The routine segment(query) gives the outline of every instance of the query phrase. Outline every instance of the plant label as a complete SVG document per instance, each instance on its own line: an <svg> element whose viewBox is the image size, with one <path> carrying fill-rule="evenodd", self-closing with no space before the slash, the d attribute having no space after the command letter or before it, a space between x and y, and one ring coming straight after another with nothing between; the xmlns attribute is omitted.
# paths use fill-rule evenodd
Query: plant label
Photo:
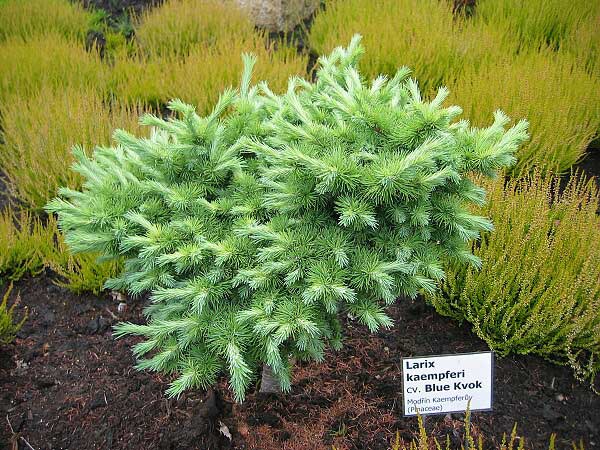
<svg viewBox="0 0 600 450"><path fill-rule="evenodd" d="M408 358L402 358L403 388L403 403L405 416L423 415L440 414L455 412L465 412L469 403L470 411L483 411L492 409L493 395L493 352L472 353Z"/></svg>

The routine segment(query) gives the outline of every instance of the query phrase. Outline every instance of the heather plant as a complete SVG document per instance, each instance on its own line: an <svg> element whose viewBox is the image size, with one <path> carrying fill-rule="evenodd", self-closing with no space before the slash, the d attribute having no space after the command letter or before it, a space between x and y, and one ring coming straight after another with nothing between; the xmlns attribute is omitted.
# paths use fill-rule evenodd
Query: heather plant
<svg viewBox="0 0 600 450"><path fill-rule="evenodd" d="M223 89L237 84L242 67L241 59L231 57L248 51L254 54L259 58L255 70L256 76L269 81L275 91L284 90L289 76L306 74L307 55L298 54L295 48L282 42L269 42L265 33L255 30L252 21L232 3L213 0L174 0L147 12L135 21L136 42L132 49L124 49L116 54L110 80L110 88L118 98L130 102L142 102L162 107L172 98L183 98L197 107L199 113L208 115Z"/></svg>
<svg viewBox="0 0 600 450"><path fill-rule="evenodd" d="M191 106L175 100L169 106L181 116L167 120L145 115L142 122L155 128L149 138L138 138L124 131L115 132L115 148L97 148L90 159L77 147L75 169L85 177L82 191L63 188L47 209L58 214L66 242L73 252L92 252L125 259L123 273L108 282L106 287L151 294L147 325L124 323L116 326L116 336L139 335L146 339L132 349L140 359L137 367L176 375L167 393L173 396L191 388L213 385L221 371L227 373L236 399L241 401L261 366L286 392L291 386L291 358L322 360L326 346L340 348L342 335L340 316L344 314L374 330L393 325L384 308L400 296L434 291L444 275L442 266L447 260L478 265L467 244L483 230L491 230L491 222L468 212L465 205L484 202L484 190L465 177L471 171L488 177L514 162L514 151L527 136L525 121L506 131L507 117L498 111L490 128L478 129L456 119L462 110L455 106L442 106L447 90L442 88L431 102L424 101L415 82L404 67L388 80L384 75L367 83L356 68L363 50L356 36L347 49L338 48L328 57L321 57L315 84L293 76L284 95L274 94L266 83L250 86L253 57L246 56L240 90L225 90L209 115L201 118Z"/></svg>
<svg viewBox="0 0 600 450"><path fill-rule="evenodd" d="M9 192L23 204L32 209L40 209L55 195L59 186L66 185L76 188L80 186L81 180L79 175L68 170L72 162L70 147L76 144L87 146L109 144L112 130L118 125L125 126L132 130L138 130L137 122L142 109L138 106L125 106L115 101L107 102L92 88L68 88L61 90L43 86L38 92L28 97L13 94L3 106L3 117L0 144L0 163Z"/></svg>
<svg viewBox="0 0 600 450"><path fill-rule="evenodd" d="M547 48L539 51L523 51L517 56L510 55L499 59L484 70L472 66L466 67L462 77L451 84L452 99L463 106L466 113L477 126L485 123L490 113L496 108L500 108L512 117L526 117L530 123L531 139L519 150L517 164L510 170L513 175L522 175L530 172L536 167L543 171L563 172L582 159L586 150L600 128L600 110L597 105L600 99L599 80L575 64L573 59L567 55L556 53Z"/></svg>
<svg viewBox="0 0 600 450"><path fill-rule="evenodd" d="M8 298L12 289L12 284L11 284L4 295L1 303L0 304L0 345L3 345L11 343L27 318L27 313L25 313L20 321L15 323L14 312L15 307L17 306L19 297L17 295L17 301L8 308Z"/></svg>
<svg viewBox="0 0 600 450"><path fill-rule="evenodd" d="M434 0L384 0L376 2L368 0L332 0L327 3L327 7L316 16L309 35L310 45L320 54L327 54L341 41L349 40L354 32L358 32L363 35L367 53L361 62L361 68L368 76L375 77L381 73L393 76L399 63L413 68L425 94L433 92L441 85L447 85L460 77L464 67L479 67L503 54L511 52L517 47L512 40L493 27L482 26L479 22L458 20L453 15L450 2Z"/></svg>
<svg viewBox="0 0 600 450"><path fill-rule="evenodd" d="M53 33L42 36L36 36L28 40L17 37L10 38L0 44L0 110L3 115L10 96L15 94L20 96L24 99L39 93L42 88L49 87L59 90L68 87L88 87L103 92L106 82L106 68L102 63L96 51L87 52L82 44L69 40L59 34Z"/></svg>
<svg viewBox="0 0 600 450"><path fill-rule="evenodd" d="M83 42L87 32L93 22L94 16L83 8L80 4L66 0L5 0L0 3L0 42L10 37L19 37L26 40L32 37L45 35L51 33L59 34L67 38Z"/></svg>
<svg viewBox="0 0 600 450"><path fill-rule="evenodd" d="M534 48L549 46L558 50L582 25L594 23L593 19L600 11L598 3L585 0L575 0L567 2L560 0L479 0L477 4L475 18L491 26L497 27L516 37L521 46Z"/></svg>
<svg viewBox="0 0 600 450"><path fill-rule="evenodd" d="M250 18L239 9L236 4L229 0L170 0L160 6L149 10L136 20L135 33L141 53L145 55L162 56L186 56L194 46L201 45L209 47L223 40L234 41L246 41L255 34L254 26Z"/></svg>
<svg viewBox="0 0 600 450"><path fill-rule="evenodd" d="M118 52L111 75L111 88L119 99L134 104L139 102L159 106L165 105L171 98L183 98L195 105L200 113L208 114L224 89L237 84L242 67L241 61L230 56L250 51L259 58L255 70L256 76L269 81L275 91L284 90L288 78L293 75L302 75L306 73L307 57L297 53L295 49L286 45L265 45L264 36L257 34L245 40L220 39L209 46L198 45L193 46L185 58L175 55L157 56L147 57L139 54L129 55L125 52Z"/></svg>
<svg viewBox="0 0 600 450"><path fill-rule="evenodd" d="M45 228L44 224L39 218L25 210L16 213L12 207L6 207L0 214L0 280L16 280L27 274L35 274L40 272L44 265L44 254L48 253L53 245L52 232Z"/></svg>
<svg viewBox="0 0 600 450"><path fill-rule="evenodd" d="M556 362L571 365L579 378L593 379L600 369L600 218L597 214L600 198L594 181L577 176L572 177L562 194L559 177L541 177L538 173L521 180L509 181L504 187L502 180L484 183L489 193L489 203L474 212L491 217L495 225L494 234L484 234L481 241L473 246L473 253L484 261L480 271L465 267L451 266L440 292L430 298L438 312L472 324L473 330L499 354L537 354Z"/></svg>

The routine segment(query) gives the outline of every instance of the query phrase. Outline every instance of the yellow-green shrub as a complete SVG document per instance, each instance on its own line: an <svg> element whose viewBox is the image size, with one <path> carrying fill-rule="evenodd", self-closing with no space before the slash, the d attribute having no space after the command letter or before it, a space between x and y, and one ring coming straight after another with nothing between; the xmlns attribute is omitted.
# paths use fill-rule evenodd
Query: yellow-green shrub
<svg viewBox="0 0 600 450"><path fill-rule="evenodd" d="M245 14L231 0L168 0L161 6L149 10L138 19L136 29L136 36L142 53L146 55L159 55L166 56L181 55L186 56L195 44L203 44L209 46L223 40L236 41L244 41L253 36L254 26L249 17ZM196 70L204 70L206 66L199 66Z"/></svg>
<svg viewBox="0 0 600 450"><path fill-rule="evenodd" d="M360 63L363 73L374 78L381 73L393 75L399 66L406 66L414 71L414 76L427 92L460 76L463 67L467 65L478 66L512 45L491 27L477 27L455 20L448 2L435 0L331 0L324 11L316 16L310 32L310 45L320 54L327 54L341 42L348 42L354 33L362 34L366 52Z"/></svg>
<svg viewBox="0 0 600 450"><path fill-rule="evenodd" d="M295 49L282 45L276 49L272 46L267 48L262 35L256 34L245 40L225 40L217 42L210 46L196 45L191 48L189 55L184 58L176 56L130 57L123 53L116 57L111 85L117 97L130 102L143 102L155 105L163 105L173 98L178 98L195 105L200 113L205 113L211 110L223 89L230 86L237 86L242 68L242 60L240 56L243 52L250 52L256 55L258 59L254 72L255 79L266 79L276 92L284 88L290 75L305 75L307 58L296 53Z"/></svg>
<svg viewBox="0 0 600 450"><path fill-rule="evenodd" d="M9 207L0 212L0 279L16 280L27 274L35 274L42 270L44 263L44 255L50 253L53 243L53 232L45 227L41 220L27 211L16 213Z"/></svg>
<svg viewBox="0 0 600 450"><path fill-rule="evenodd" d="M559 48L561 44L583 24L591 22L594 14L600 11L599 2L585 0L479 0L477 2L475 18L495 27L501 28L517 38L522 45L535 48L547 45L554 48ZM596 23L596 28L600 25Z"/></svg>
<svg viewBox="0 0 600 450"><path fill-rule="evenodd" d="M12 289L12 284L11 284L4 295L1 303L0 304L0 345L7 344L13 341L16 336L16 334L22 326L28 316L26 311L21 320L17 323L14 322L14 310L17 305L18 300L10 307L8 307L8 298Z"/></svg>
<svg viewBox="0 0 600 450"><path fill-rule="evenodd" d="M92 15L88 12L78 3L65 0L5 0L0 3L0 42L11 36L15 36L27 39L33 36L42 35L54 32L69 38L75 38L82 42L92 22Z"/></svg>
<svg viewBox="0 0 600 450"><path fill-rule="evenodd" d="M512 55L501 59L483 70L473 67L466 67L461 77L450 86L451 101L461 106L465 116L477 125L488 124L494 110L501 109L513 119L526 118L530 123L531 140L521 147L517 156L518 161L512 172L519 175L528 172L536 165L543 170L553 169L563 172L580 160L600 126L600 86L597 79L573 63L573 59L546 49L540 52L523 52L517 56Z"/></svg>
<svg viewBox="0 0 600 450"><path fill-rule="evenodd" d="M102 91L105 83L105 68L96 52L86 52L81 43L76 43L56 34L51 34L46 36L37 36L26 42L20 38L11 38L0 44L0 110L3 114L8 102L8 97L12 94L18 94L22 99L35 95L43 86L49 86L57 89L69 86L86 86Z"/></svg>
<svg viewBox="0 0 600 450"><path fill-rule="evenodd" d="M1 138L4 142L0 146L0 166L8 181L8 187L12 194L29 207L40 209L55 195L58 186L65 185L79 187L80 177L68 169L72 163L71 146L78 144L90 149L93 145L107 145L115 128L122 128L138 132L138 120L142 107L125 107L116 102L106 104L95 90L78 88L56 91L50 88L44 88L29 99L16 94L10 97L3 109Z"/></svg>
<svg viewBox="0 0 600 450"><path fill-rule="evenodd" d="M557 362L570 364L575 370L578 377L592 379L600 369L600 216L596 215L600 200L595 183L576 176L572 178L562 194L558 194L560 179L556 177L543 178L537 173L525 179L509 181L504 188L502 178L486 186L490 202L477 213L491 217L496 229L473 246L474 253L483 260L482 270L450 267L447 273L447 278L442 287L442 293L429 299L440 313L471 322L475 332L502 356L509 353L536 354Z"/></svg>
<svg viewBox="0 0 600 450"><path fill-rule="evenodd" d="M593 16L583 22L574 30L570 34L561 45L560 51L574 57L578 65L585 68L591 74L595 75L597 80L600 79L600 68L599 64L600 54L600 8L596 8L598 9ZM600 1L596 4L600 5Z"/></svg>

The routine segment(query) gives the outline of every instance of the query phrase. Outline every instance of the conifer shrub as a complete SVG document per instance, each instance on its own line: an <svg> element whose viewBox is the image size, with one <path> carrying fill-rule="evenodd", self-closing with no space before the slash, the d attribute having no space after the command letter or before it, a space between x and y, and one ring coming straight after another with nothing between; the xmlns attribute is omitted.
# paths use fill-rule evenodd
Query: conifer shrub
<svg viewBox="0 0 600 450"><path fill-rule="evenodd" d="M46 225L53 243L44 254L44 265L50 269L54 274L52 281L57 285L77 294L88 292L98 295L103 291L105 282L109 279L118 276L122 268L122 259L114 259L105 261L96 254L92 253L86 253L73 255L68 248L64 241L64 237L58 228L55 218L50 216Z"/></svg>
<svg viewBox="0 0 600 450"><path fill-rule="evenodd" d="M83 42L87 32L93 21L93 15L85 10L80 4L66 0L2 0L0 4L0 42L10 37L18 37L26 39L51 33L59 34L65 37Z"/></svg>
<svg viewBox="0 0 600 450"><path fill-rule="evenodd" d="M484 261L480 271L464 267L450 266L440 292L429 299L439 312L472 324L473 330L499 354L537 354L555 362L572 365L578 378L593 379L600 369L600 218L597 214L600 198L595 182L577 176L573 176L561 194L559 177L542 178L538 173L521 180L509 181L504 187L502 180L484 183L489 193L489 203L474 212L491 217L496 227L493 234L484 234L480 242L473 245L473 253Z"/></svg>
<svg viewBox="0 0 600 450"><path fill-rule="evenodd" d="M76 147L74 169L85 177L82 191L63 188L47 210L57 213L70 250L125 258L124 271L106 284L113 289L151 293L147 325L124 323L116 327L116 336L135 334L146 338L132 349L139 360L137 367L174 375L168 394L174 396L190 388L213 385L221 371L227 373L236 399L241 401L263 363L267 365L285 392L291 388L291 358L322 360L326 346L340 348L342 336L340 316L344 314L374 330L393 325L384 308L401 295L415 296L422 291L433 292L444 275L443 264L448 260L478 265L479 260L469 252L468 242L492 226L487 219L467 212L466 205L483 203L485 191L465 176L472 172L490 176L513 162L515 149L527 137L525 121L506 131L507 117L498 111L490 128L475 129L466 121L455 121L462 109L441 106L448 92L443 87L432 102L425 102L405 67L389 79L382 76L367 83L358 72L357 63L364 50L356 36L347 49L338 48L328 57L321 58L315 84L293 76L284 95L275 95L266 83L250 86L254 58L247 56L239 91L225 90L209 115L200 118L192 107L176 100L169 107L181 115L168 121L147 114L141 121L155 128L149 138L138 138L124 131L115 132L116 147L96 149L91 159Z"/></svg>
<svg viewBox="0 0 600 450"><path fill-rule="evenodd" d="M81 181L79 175L69 170L72 160L70 149L73 145L78 144L88 147L109 144L112 130L119 125L134 130L139 130L138 120L143 108L124 106L115 101L107 102L92 88L68 88L60 90L46 86L29 97L16 94L9 97L7 103L3 104L2 129L0 133L0 166L6 179L9 192L23 204L32 209L41 209L56 193L59 186L64 185L79 188Z"/></svg>
<svg viewBox="0 0 600 450"><path fill-rule="evenodd" d="M24 314L20 321L15 323L14 310L17 305L18 300L9 307L8 304L8 298L12 289L12 284L11 284L4 295L1 303L0 304L0 345L10 344L15 338L17 333L21 328L27 318L27 313Z"/></svg>

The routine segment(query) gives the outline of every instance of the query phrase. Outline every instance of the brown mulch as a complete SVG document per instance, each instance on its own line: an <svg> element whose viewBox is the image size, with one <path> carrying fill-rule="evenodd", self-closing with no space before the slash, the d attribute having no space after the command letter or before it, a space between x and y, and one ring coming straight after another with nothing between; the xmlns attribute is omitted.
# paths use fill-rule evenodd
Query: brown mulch
<svg viewBox="0 0 600 450"><path fill-rule="evenodd" d="M114 341L110 327L119 320L142 321L143 300L129 300L127 311L119 316L116 302L108 296L77 296L53 285L48 274L16 282L11 298L21 295L20 310L27 305L30 316L15 343L2 349L0 356L0 449L10 449L11 438L22 449L28 449L26 441L35 449L332 449L387 449L396 432L407 441L416 433L416 418L402 418L401 377L400 357L485 350L487 346L467 329L439 315L420 302L401 301L389 311L396 322L394 329L372 335L362 328L348 323L344 349L328 354L324 364L303 363L296 366L292 393L281 397L264 397L252 392L241 406L234 404L224 381L212 392L191 392L176 400L167 400L163 394L169 379L162 375L136 372L130 347L140 340L131 338ZM519 435L535 448L546 448L550 433L557 432L557 448L563 448L572 441L582 439L588 449L600 445L600 398L574 379L569 368L556 366L535 357L497 358L495 370L495 412L473 414L474 432L484 434L487 447L498 443L503 432L509 433L514 423L519 421ZM459 445L463 422L460 413L449 416L428 416L425 421L427 429L444 438L447 433L455 445ZM225 427L232 436L232 442L224 435Z"/></svg>

